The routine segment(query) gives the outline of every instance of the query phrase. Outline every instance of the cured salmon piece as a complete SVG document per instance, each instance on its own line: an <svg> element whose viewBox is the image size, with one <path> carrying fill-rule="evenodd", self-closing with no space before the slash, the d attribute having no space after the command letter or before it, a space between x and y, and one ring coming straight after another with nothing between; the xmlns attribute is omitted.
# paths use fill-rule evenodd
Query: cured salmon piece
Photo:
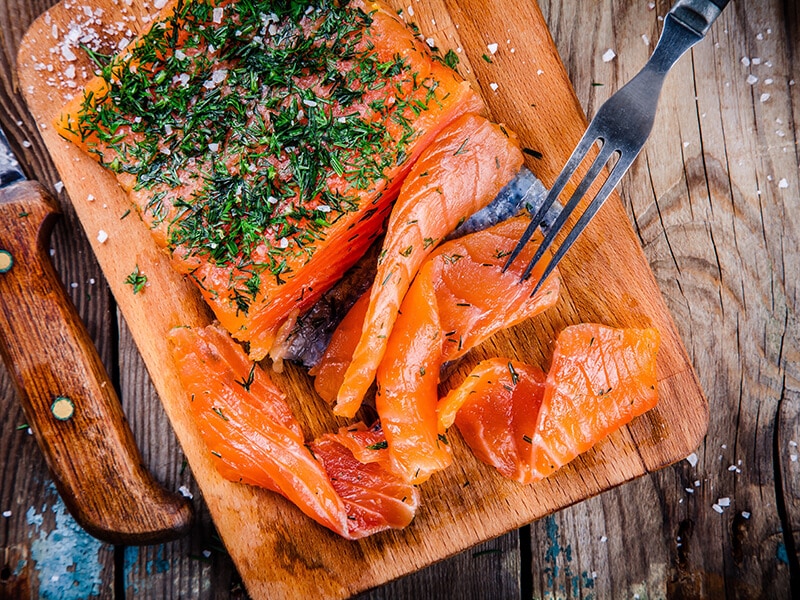
<svg viewBox="0 0 800 600"><path fill-rule="evenodd" d="M546 377L537 369L506 359L491 359L480 363L460 386L449 393L442 401L443 426L448 426L453 420L464 438L479 459L497 468L501 474L526 484L548 476L636 417L653 408L657 402L656 357L661 335L654 329L616 329L596 324L582 324L566 328L558 337L551 367Z"/></svg>
<svg viewBox="0 0 800 600"><path fill-rule="evenodd" d="M459 75L432 56L429 47L381 3L360 1L313 0L300 12L296 3L196 0L165 9L165 17L106 65L56 120L57 130L114 172L156 240L170 253L175 267L196 285L222 325L239 341L248 342L251 358L261 359L269 352L278 331L293 311L304 312L357 260L375 238L411 166L438 132L463 114L482 111L482 100Z"/></svg>
<svg viewBox="0 0 800 600"><path fill-rule="evenodd" d="M334 487L347 507L348 523L352 534L357 532L359 538L391 528L401 529L410 524L419 505L420 495L418 489L390 473L385 460L376 459L375 454L385 453L385 441L378 428L376 437L374 430L366 430L364 436L356 437L347 431L336 434L325 434L310 445L311 450L324 466ZM363 442L375 439L379 441Z"/></svg>
<svg viewBox="0 0 800 600"><path fill-rule="evenodd" d="M546 384L546 391L533 437L532 474L545 477L590 448L596 443L657 404L656 356L660 342L660 335L657 329L616 329L596 324L587 323L569 327L559 334Z"/></svg>
<svg viewBox="0 0 800 600"><path fill-rule="evenodd" d="M540 236L523 251L527 256L503 273L506 259L529 222L529 218L521 217L443 244L422 267L405 297L377 374L376 408L387 440L392 469L413 483L420 483L451 463L451 452L438 417L438 387L440 370L443 363L459 356L498 331L533 316L555 304L558 297L559 278L557 273L547 279L535 296L531 297L539 272L526 282L518 283L521 272L541 240Z"/></svg>
<svg viewBox="0 0 800 600"><path fill-rule="evenodd" d="M308 372L314 377L314 386L319 395L329 403L333 404L344 380L344 375L353 357L354 352L359 340L370 302L370 292L365 292L360 297L347 313L335 330L327 347L319 363Z"/></svg>
<svg viewBox="0 0 800 600"><path fill-rule="evenodd" d="M353 418L374 379L402 301L419 267L442 239L472 214L489 203L521 167L523 159L517 138L503 127L473 113L463 116L442 131L430 146L424 151L406 179L391 214L361 335L337 396L334 414Z"/></svg>
<svg viewBox="0 0 800 600"><path fill-rule="evenodd" d="M538 416L545 391L545 374L539 369L517 361L500 358L483 360L470 373L461 385L453 390L441 400L439 408L440 427L446 430L455 422L460 433L478 459L495 467L503 476L523 482L530 476L531 436L536 426Z"/></svg>
<svg viewBox="0 0 800 600"><path fill-rule="evenodd" d="M220 474L228 480L266 488L283 495L315 521L348 539L357 539L390 527L403 527L412 520L418 501L416 490L402 482L380 463L363 465L351 453L352 440L346 445L337 441L341 435L327 435L307 447L300 425L292 415L283 395L260 367L250 361L240 346L219 325L195 329L180 327L170 331L169 341L180 379L190 399L189 407L214 464Z"/></svg>

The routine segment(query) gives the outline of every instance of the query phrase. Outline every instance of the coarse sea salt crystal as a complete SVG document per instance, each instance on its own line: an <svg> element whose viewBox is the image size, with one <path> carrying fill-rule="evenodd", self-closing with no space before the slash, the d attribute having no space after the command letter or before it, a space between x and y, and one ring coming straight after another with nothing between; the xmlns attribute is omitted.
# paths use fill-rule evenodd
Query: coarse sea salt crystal
<svg viewBox="0 0 800 600"><path fill-rule="evenodd" d="M750 74L746 79L746 83L750 85L753 85L758 82L758 77L752 74Z"/></svg>
<svg viewBox="0 0 800 600"><path fill-rule="evenodd" d="M2 513L2 516L6 518L10 518L12 516L12 512L9 510L7 510Z"/></svg>
<svg viewBox="0 0 800 600"><path fill-rule="evenodd" d="M213 142L208 144L208 149L212 152L217 152L219 148L219 143Z"/></svg>
<svg viewBox="0 0 800 600"><path fill-rule="evenodd" d="M608 539L607 536L604 535L599 538L599 540L602 544L603 543L607 542Z"/></svg>
<svg viewBox="0 0 800 600"><path fill-rule="evenodd" d="M497 52L498 48L498 44L496 43L491 43L487 45L487 47L488 51L493 55Z"/></svg>
<svg viewBox="0 0 800 600"><path fill-rule="evenodd" d="M153 0L153 7L158 10L162 9L166 4L168 0Z"/></svg>
<svg viewBox="0 0 800 600"><path fill-rule="evenodd" d="M215 7L212 12L212 21L217 24L221 23L222 21L224 10L222 7Z"/></svg>
<svg viewBox="0 0 800 600"><path fill-rule="evenodd" d="M750 58L745 56L741 58L741 63L746 67L750 66L751 62Z"/></svg>
<svg viewBox="0 0 800 600"><path fill-rule="evenodd" d="M742 511L741 514L742 517L746 519L749 519L751 515L751 513L747 511Z"/></svg>
<svg viewBox="0 0 800 600"><path fill-rule="evenodd" d="M492 90L493 91L497 91L497 90L499 86L497 83L493 82L489 84L489 86Z"/></svg>
<svg viewBox="0 0 800 600"><path fill-rule="evenodd" d="M289 244L289 242L288 238L284 237L279 240L279 247L283 249L288 248Z"/></svg>
<svg viewBox="0 0 800 600"><path fill-rule="evenodd" d="M303 99L303 104L308 107L315 107L319 104L315 101L310 99Z"/></svg>
<svg viewBox="0 0 800 600"><path fill-rule="evenodd" d="M763 103L767 101L772 96L768 93L762 93L760 97L760 102Z"/></svg>
<svg viewBox="0 0 800 600"><path fill-rule="evenodd" d="M697 466L698 461L698 457L697 457L696 453L691 453L691 454L687 456L685 460L693 467Z"/></svg>
<svg viewBox="0 0 800 600"><path fill-rule="evenodd" d="M193 495L187 487L187 486L183 485L179 487L178 491L185 497L189 499L193 499Z"/></svg>
<svg viewBox="0 0 800 600"><path fill-rule="evenodd" d="M641 38L644 44L649 46L650 42L650 39L648 35L646 34L642 34Z"/></svg>
<svg viewBox="0 0 800 600"><path fill-rule="evenodd" d="M328 213L331 211L331 207L329 205L325 205L323 204L317 207L320 212L326 213Z"/></svg>
<svg viewBox="0 0 800 600"><path fill-rule="evenodd" d="M62 181L57 181L54 185L54 187L57 193L61 193L64 187L64 185Z"/></svg>
<svg viewBox="0 0 800 600"><path fill-rule="evenodd" d="M102 244L103 243L105 243L108 239L108 233L103 230L99 230L97 237L97 241Z"/></svg>
<svg viewBox="0 0 800 600"><path fill-rule="evenodd" d="M779 188L784 189L788 188L788 181L784 178L783 178L779 181L778 186Z"/></svg>
<svg viewBox="0 0 800 600"><path fill-rule="evenodd" d="M409 16L413 17L415 13L413 8L410 4L407 8L407 12Z"/></svg>
<svg viewBox="0 0 800 600"><path fill-rule="evenodd" d="M65 44L61 44L61 53L64 59L68 61L72 61L76 60L76 56L70 47Z"/></svg>
<svg viewBox="0 0 800 600"><path fill-rule="evenodd" d="M604 62L609 62L615 58L616 54L613 49L609 48L602 56L603 63Z"/></svg>
<svg viewBox="0 0 800 600"><path fill-rule="evenodd" d="M435 41L432 37L428 37L425 41L428 46L432 48L436 47L435 46Z"/></svg>
<svg viewBox="0 0 800 600"><path fill-rule="evenodd" d="M92 202L96 199L95 198L92 194L88 194L86 199L88 202Z"/></svg>
<svg viewBox="0 0 800 600"><path fill-rule="evenodd" d="M718 498L717 504L722 507L726 507L730 506L730 498L728 497Z"/></svg>
<svg viewBox="0 0 800 600"><path fill-rule="evenodd" d="M724 509L718 504L716 503L712 505L713 510L721 514L723 511Z"/></svg>

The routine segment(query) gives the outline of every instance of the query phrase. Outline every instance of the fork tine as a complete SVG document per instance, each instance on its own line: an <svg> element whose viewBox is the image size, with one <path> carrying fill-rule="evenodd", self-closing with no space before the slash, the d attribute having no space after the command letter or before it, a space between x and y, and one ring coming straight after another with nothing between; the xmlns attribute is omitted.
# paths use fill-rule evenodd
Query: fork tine
<svg viewBox="0 0 800 600"><path fill-rule="evenodd" d="M517 244L509 256L503 268L504 272L508 269L528 242L535 231L541 224L551 206L556 200L571 177L597 138L590 125L578 144L537 211Z"/></svg>
<svg viewBox="0 0 800 600"><path fill-rule="evenodd" d="M634 159L637 153L621 156L601 188L565 239L553 255L544 270L531 295L535 294L563 257L599 210L611 193Z"/></svg>
<svg viewBox="0 0 800 600"><path fill-rule="evenodd" d="M598 155L594 160L589 169L575 190L552 226L531 260L519 279L523 281L529 278L534 267L552 245L555 239L590 187L610 158L617 151L604 144Z"/></svg>

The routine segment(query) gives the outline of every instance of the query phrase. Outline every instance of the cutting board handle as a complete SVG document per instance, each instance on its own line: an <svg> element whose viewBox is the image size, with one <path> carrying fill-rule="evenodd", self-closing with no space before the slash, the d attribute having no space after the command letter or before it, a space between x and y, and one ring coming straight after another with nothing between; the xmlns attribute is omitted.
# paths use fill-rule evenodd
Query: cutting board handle
<svg viewBox="0 0 800 600"><path fill-rule="evenodd" d="M167 491L156 482L144 466L114 388L90 338L48 257L49 236L58 207L41 185L35 182L25 181L0 190L0 350L19 395L30 427L40 446L63 501L76 520L87 532L103 541L116 544L148 544L176 538L186 533L191 525L193 510L187 498Z"/></svg>

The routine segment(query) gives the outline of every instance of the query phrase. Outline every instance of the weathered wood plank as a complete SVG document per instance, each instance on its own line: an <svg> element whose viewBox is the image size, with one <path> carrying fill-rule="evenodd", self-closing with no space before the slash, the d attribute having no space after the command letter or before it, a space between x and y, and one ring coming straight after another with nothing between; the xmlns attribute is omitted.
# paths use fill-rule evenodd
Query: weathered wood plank
<svg viewBox="0 0 800 600"><path fill-rule="evenodd" d="M627 208L707 394L712 416L708 436L697 454L697 467L685 462L555 515L554 520L533 525L533 539L552 543L548 535L559 526L561 548L572 547L572 561L595 573L593 592L600 597L653 597L789 597L796 589L798 518L797 419L797 275L800 271L797 228L791 217L798 209L796 109L797 65L791 61L796 52L797 10L790 3L733 2L707 39L680 62L666 84L652 137L621 187ZM543 3L548 20L584 109L590 114L642 65L658 36L658 19L670 6L662 1L648 16L646 3L609 2L582 3L579 11L563 10L568 3ZM537 585L538 594L572 597L562 570L562 578ZM533 573L551 567L540 543L533 551ZM604 542L584 537L605 521ZM607 64L599 59L609 47L618 55ZM594 20L595 29L572 28L577 13L580 25Z"/></svg>

